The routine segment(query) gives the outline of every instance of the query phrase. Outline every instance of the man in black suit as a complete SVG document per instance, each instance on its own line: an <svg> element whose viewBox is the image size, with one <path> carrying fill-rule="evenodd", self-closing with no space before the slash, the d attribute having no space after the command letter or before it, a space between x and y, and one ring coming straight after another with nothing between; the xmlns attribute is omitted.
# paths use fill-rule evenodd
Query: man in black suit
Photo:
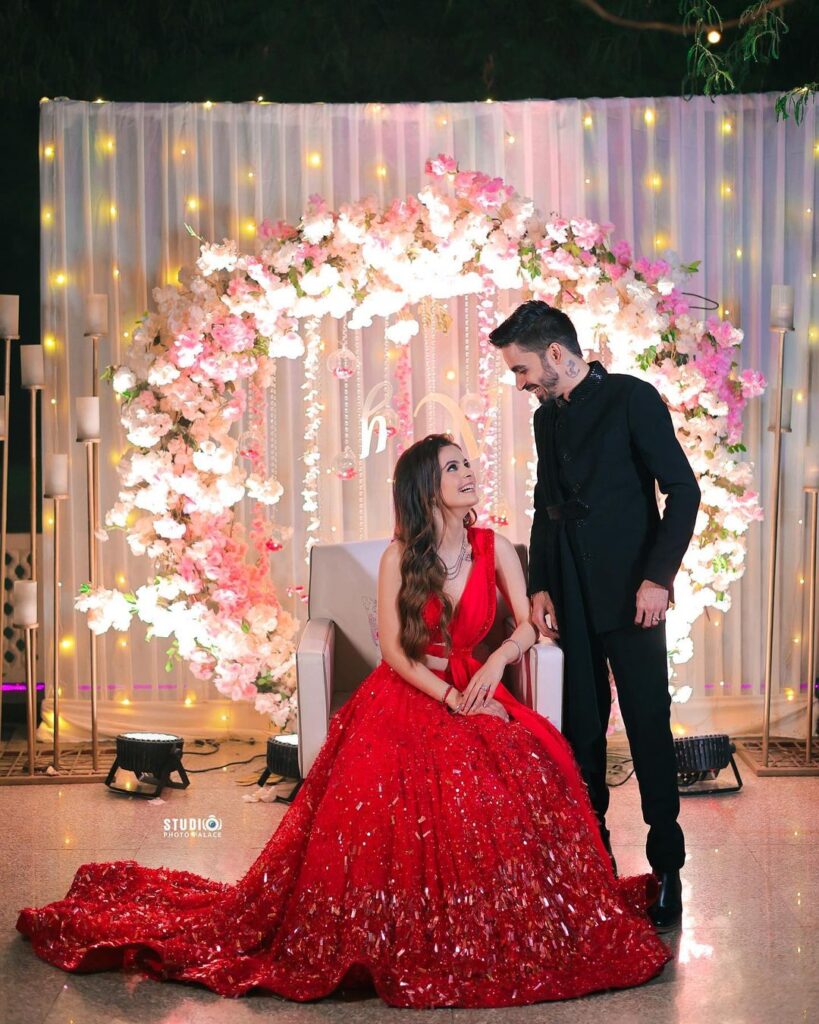
<svg viewBox="0 0 819 1024"><path fill-rule="evenodd" d="M644 819L649 826L646 854L660 885L659 896L649 911L659 930L676 926L682 915L679 871L685 860L684 836L677 820L679 809L676 762L671 732L665 618L677 572L692 535L700 498L697 480L678 441L665 402L650 384L630 375L609 374L600 362L585 363L571 319L542 301L528 301L489 336L515 376L517 388L536 395L541 403L533 418L538 464L529 558L529 588L533 622L543 636L559 638L565 654L564 729L583 773L607 848L611 850L605 819L609 798L606 782L606 735L611 703L608 663L614 677L640 791ZM664 514L659 516L655 485L666 495Z"/></svg>

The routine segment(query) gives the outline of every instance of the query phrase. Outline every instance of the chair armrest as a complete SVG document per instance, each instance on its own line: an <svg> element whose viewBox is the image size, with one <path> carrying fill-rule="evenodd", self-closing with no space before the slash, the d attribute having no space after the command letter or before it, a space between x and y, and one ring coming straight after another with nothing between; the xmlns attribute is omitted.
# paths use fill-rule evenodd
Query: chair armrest
<svg viewBox="0 0 819 1024"><path fill-rule="evenodd" d="M562 726L563 682L564 654L560 647L550 639L541 639L526 652L520 663L508 666L509 680L508 687L516 699L549 720L554 727L560 730ZM514 620L508 619L505 626L510 633L514 628Z"/></svg>
<svg viewBox="0 0 819 1024"><path fill-rule="evenodd" d="M331 619L310 619L300 639L296 654L299 756L299 766L302 778L306 777L327 736L333 687L333 663L335 639L335 625Z"/></svg>

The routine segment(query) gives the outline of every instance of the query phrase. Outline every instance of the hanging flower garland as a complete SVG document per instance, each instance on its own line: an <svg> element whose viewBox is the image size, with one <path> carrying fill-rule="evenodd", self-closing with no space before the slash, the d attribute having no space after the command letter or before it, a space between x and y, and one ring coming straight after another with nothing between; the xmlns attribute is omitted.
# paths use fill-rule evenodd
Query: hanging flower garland
<svg viewBox="0 0 819 1024"><path fill-rule="evenodd" d="M283 490L229 433L244 413L249 391L257 408L275 359L305 357L305 468L302 495L310 545L320 525L318 490L322 402L318 384L321 317L332 316L356 331L391 316L385 337L400 347L396 409L406 431L409 343L420 327L409 311L423 300L478 295L479 382L483 404L482 467L494 487L497 405L486 394L496 383L486 339L495 322L494 294L508 288L559 306L573 319L581 338L605 337L611 369L636 373L654 382L666 401L704 494L695 533L676 585L677 605L668 619L671 654L679 663L691 656L690 627L705 607L729 608L728 586L743 573L746 529L761 514L740 438L743 408L765 385L758 372L736 369L742 334L726 321L694 319L679 286L694 268L634 258L627 243L607 244L610 227L583 219L542 221L529 202L500 179L459 169L451 157L441 156L426 165L431 181L414 197L396 201L382 212L371 199L333 211L314 195L298 227L263 222L258 253L241 253L236 242L202 243L195 270L182 275L180 286L154 290L157 311L140 323L122 366L109 370L132 451L120 462L121 491L106 524L125 529L130 549L155 563L150 581L133 593L84 587L77 604L96 632L127 629L134 615L147 623L151 636L172 638L172 649L199 677L212 678L219 692L249 701L283 727L293 724L296 620L282 609L268 580L264 514L253 512L257 556L248 567L249 548L235 510L245 497L266 507L277 503Z"/></svg>

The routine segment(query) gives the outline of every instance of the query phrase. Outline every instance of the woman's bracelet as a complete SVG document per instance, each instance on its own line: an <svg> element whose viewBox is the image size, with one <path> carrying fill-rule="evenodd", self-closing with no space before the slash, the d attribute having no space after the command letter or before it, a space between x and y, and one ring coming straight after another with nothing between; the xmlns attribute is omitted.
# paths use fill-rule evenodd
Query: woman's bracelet
<svg viewBox="0 0 819 1024"><path fill-rule="evenodd" d="M505 643L513 643L516 647L518 651L518 655L516 659L509 664L513 665L517 664L522 660L523 656L523 651L519 643L513 638L509 637L502 642Z"/></svg>
<svg viewBox="0 0 819 1024"><path fill-rule="evenodd" d="M448 684L441 699L441 703L446 705L449 692L454 688L454 684Z"/></svg>

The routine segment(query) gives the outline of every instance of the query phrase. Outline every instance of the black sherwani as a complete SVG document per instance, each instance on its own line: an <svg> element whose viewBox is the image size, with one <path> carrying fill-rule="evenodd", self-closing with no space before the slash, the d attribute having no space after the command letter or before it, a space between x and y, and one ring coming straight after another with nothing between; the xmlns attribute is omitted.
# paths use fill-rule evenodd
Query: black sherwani
<svg viewBox="0 0 819 1024"><path fill-rule="evenodd" d="M651 385L630 375L610 374L596 361L567 400L548 400L535 413L534 426L538 457L538 475L530 545L529 594L546 590L554 601L565 656L564 729L584 774L604 835L608 793L605 783L606 732L610 708L607 662L611 665L640 788L644 817L650 828L647 850L650 863L658 872L682 866L685 845L676 819L679 811L675 758L671 733L664 622L646 629L635 625L636 591L645 579L667 588L673 601L673 582L692 535L700 496L695 476L678 441L665 403ZM656 486L667 496L663 516L657 508Z"/></svg>

